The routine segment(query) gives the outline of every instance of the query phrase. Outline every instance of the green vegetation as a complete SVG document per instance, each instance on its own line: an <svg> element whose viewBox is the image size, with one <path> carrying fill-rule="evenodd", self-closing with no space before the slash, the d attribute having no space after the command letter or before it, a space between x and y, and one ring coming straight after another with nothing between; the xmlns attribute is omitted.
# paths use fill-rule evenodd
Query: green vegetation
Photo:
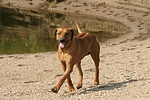
<svg viewBox="0 0 150 100"><path fill-rule="evenodd" d="M56 51L58 43L57 42L55 39L55 35L53 34L55 30L56 26L51 27L47 21L48 20L53 20L55 23L55 21L60 22L59 17L58 15L54 13L42 12L44 17L36 16L41 12L31 11L24 11L23 14L19 13L12 9L2 8L1 12L0 23L1 21L0 28L0 54L7 54L26 53L34 53L41 52ZM57 19L56 17L57 15Z"/></svg>
<svg viewBox="0 0 150 100"><path fill-rule="evenodd" d="M41 52L56 51L57 49L57 45L58 45L55 39L55 38L46 37L44 38L39 38L41 37L35 38L37 37L36 34L30 33L29 37L23 40L20 39L14 32L13 36L12 34L7 34L7 32L5 36L4 34L2 38L1 36L0 43L0 54L13 54L22 53L20 54L25 53L34 53Z"/></svg>

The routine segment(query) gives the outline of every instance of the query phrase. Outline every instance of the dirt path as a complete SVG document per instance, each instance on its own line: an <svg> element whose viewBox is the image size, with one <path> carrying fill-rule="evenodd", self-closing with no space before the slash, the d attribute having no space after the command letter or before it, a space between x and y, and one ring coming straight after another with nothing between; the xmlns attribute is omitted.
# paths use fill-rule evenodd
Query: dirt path
<svg viewBox="0 0 150 100"><path fill-rule="evenodd" d="M129 31L126 35L122 35L118 38L107 41L107 45L103 44L101 47L101 52L100 56L101 60L100 67L100 86L93 86L94 78L94 65L92 60L90 56L85 57L82 62L82 67L84 75L83 88L74 92L69 92L67 82L64 83L60 90L57 94L52 93L50 90L58 81L62 75L63 71L57 57L57 52L52 52L32 54L3 55L0 55L0 99L4 100L11 99L24 99L22 100L33 99L43 100L52 99L68 99L73 100L71 99L87 100L85 99L98 100L100 99L105 100L149 100L150 98L150 41L150 4L149 0L107 0L103 1L97 0L67 0L67 2L61 2L54 6L48 7L49 10L61 12L66 12L83 14L96 16L99 17L103 17L118 21L123 23L129 27ZM37 0L11 0L11 3L7 0L3 1L2 4L11 4L12 6L18 6L17 4L18 2L21 7L25 7L36 8L38 4L45 1ZM78 72L75 66L72 74L71 75L75 87L78 81ZM19 3L20 2L26 2L23 4Z"/></svg>

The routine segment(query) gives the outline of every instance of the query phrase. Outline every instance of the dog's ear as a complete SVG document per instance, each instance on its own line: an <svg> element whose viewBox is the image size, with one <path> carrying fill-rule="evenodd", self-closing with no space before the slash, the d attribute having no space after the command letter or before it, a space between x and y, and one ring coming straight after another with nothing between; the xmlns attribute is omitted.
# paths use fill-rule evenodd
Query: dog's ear
<svg viewBox="0 0 150 100"><path fill-rule="evenodd" d="M74 35L73 29L70 29L71 33L72 33L71 36L71 41Z"/></svg>
<svg viewBox="0 0 150 100"><path fill-rule="evenodd" d="M59 29L56 29L55 32L55 37L57 34L57 30Z"/></svg>

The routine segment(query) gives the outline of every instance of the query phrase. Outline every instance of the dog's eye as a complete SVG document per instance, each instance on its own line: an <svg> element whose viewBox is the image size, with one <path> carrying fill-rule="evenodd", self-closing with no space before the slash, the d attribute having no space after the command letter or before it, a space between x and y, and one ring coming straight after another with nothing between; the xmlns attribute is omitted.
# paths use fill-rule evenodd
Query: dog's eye
<svg viewBox="0 0 150 100"><path fill-rule="evenodd" d="M58 33L58 35L61 35L61 33Z"/></svg>
<svg viewBox="0 0 150 100"><path fill-rule="evenodd" d="M66 33L66 36L70 35L68 34L70 33Z"/></svg>

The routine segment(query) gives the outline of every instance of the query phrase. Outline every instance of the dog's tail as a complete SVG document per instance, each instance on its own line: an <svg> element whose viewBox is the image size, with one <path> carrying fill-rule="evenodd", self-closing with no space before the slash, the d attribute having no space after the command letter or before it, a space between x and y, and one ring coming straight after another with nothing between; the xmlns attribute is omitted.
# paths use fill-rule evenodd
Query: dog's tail
<svg viewBox="0 0 150 100"><path fill-rule="evenodd" d="M78 29L79 34L82 33L82 32L77 22L78 21L75 21L77 29Z"/></svg>

